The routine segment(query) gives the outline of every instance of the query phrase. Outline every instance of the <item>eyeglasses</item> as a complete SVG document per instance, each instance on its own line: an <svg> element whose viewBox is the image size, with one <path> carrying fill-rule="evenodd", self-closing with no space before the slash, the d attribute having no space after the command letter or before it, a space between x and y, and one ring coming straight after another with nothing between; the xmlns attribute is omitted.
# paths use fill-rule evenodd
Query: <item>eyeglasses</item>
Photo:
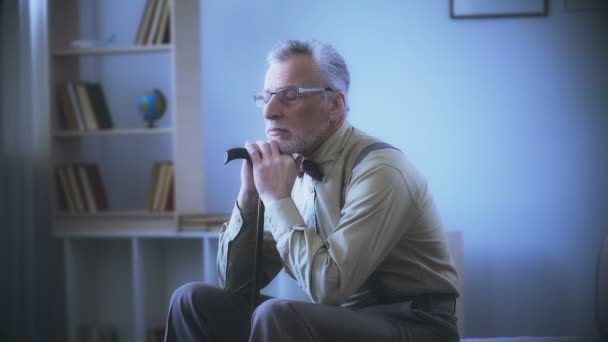
<svg viewBox="0 0 608 342"><path fill-rule="evenodd" d="M271 95L276 95L281 102L285 104L292 104L298 101L301 95L311 93L331 91L335 91L330 87L322 88L301 88L293 86L294 87L286 87L273 92L264 91L253 96L255 102L257 106L261 108L270 101Z"/></svg>

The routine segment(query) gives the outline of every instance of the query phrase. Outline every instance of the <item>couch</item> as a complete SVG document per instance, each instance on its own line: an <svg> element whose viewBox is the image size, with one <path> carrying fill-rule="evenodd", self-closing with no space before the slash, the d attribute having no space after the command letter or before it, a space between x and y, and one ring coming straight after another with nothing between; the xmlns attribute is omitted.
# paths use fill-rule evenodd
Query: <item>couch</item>
<svg viewBox="0 0 608 342"><path fill-rule="evenodd" d="M597 267L596 286L596 319L599 333L601 337L556 336L532 337L525 336L511 337L479 338L469 338L461 339L462 342L603 342L608 342L608 233L604 238ZM450 232L448 235L448 240L460 275L463 275L462 266L462 238L460 233ZM459 328L462 334L463 305L463 300L461 297L457 303L458 308L456 313L459 319ZM460 280L459 289L462 295L464 294L462 280Z"/></svg>

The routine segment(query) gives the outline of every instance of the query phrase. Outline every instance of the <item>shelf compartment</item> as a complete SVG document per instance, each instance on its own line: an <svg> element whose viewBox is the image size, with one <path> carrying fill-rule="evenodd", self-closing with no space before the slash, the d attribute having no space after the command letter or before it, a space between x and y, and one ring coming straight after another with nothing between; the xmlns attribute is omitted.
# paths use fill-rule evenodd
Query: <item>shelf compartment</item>
<svg viewBox="0 0 608 342"><path fill-rule="evenodd" d="M143 285L139 287L140 291L136 295L137 306L140 311L136 313L137 320L136 329L136 334L140 336L146 336L150 330L164 326L171 296L174 290L190 282L204 282L203 270L208 266L204 263L215 264L213 260L204 260L203 256L205 239L179 238L172 239L152 238L136 238L134 242L134 266L137 264L134 281Z"/></svg>
<svg viewBox="0 0 608 342"><path fill-rule="evenodd" d="M170 134L154 135L120 135L111 137L95 136L84 138L68 138L55 140L54 159L55 166L74 163L86 163L98 165L106 194L109 211L102 211L98 213L101 217L112 216L147 216L167 213L167 211L145 211L147 200L154 171L154 165L158 162L173 161L173 148ZM62 215L95 217L88 213L67 213L55 212ZM57 192L54 198L57 202L56 209L61 209L59 187L55 186Z"/></svg>
<svg viewBox="0 0 608 342"><path fill-rule="evenodd" d="M68 294L69 341L78 341L78 332L81 327L111 327L116 334L119 341L133 341L133 303L131 253L129 241L123 240L111 240L67 239L64 245L66 269L66 290Z"/></svg>

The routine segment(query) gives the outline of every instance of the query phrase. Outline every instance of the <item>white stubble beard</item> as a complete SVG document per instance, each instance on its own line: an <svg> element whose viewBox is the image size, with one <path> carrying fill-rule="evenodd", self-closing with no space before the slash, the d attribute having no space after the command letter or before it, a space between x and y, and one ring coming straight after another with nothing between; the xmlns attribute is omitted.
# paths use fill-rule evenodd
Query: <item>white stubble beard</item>
<svg viewBox="0 0 608 342"><path fill-rule="evenodd" d="M320 140L326 133L329 129L329 121L325 121L322 126L315 130L309 135L304 135L296 134L290 130L291 138L287 141L281 141L277 140L281 153L288 154L297 154L308 155L315 151L314 150L320 146L322 142ZM269 140L273 140L271 137Z"/></svg>

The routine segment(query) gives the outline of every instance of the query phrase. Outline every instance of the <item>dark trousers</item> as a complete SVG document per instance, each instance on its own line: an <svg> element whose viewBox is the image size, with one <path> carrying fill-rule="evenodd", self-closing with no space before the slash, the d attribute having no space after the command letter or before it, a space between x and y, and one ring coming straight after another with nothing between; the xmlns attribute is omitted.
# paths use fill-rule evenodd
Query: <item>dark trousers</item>
<svg viewBox="0 0 608 342"><path fill-rule="evenodd" d="M365 307L357 310L339 307L273 298L262 296L262 302L250 318L250 297L231 294L212 286L201 283L189 283L177 289L171 299L166 328L165 342L203 341L226 342L253 341L379 341L397 341L442 342L459 341L456 318L452 312L430 308L420 309L410 301Z"/></svg>

